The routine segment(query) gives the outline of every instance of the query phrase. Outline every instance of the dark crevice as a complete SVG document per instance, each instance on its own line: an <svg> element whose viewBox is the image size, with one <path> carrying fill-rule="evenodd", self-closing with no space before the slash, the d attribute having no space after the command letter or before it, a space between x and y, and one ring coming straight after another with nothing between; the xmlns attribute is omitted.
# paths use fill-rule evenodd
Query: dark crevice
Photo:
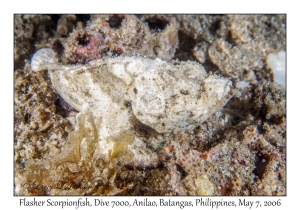
<svg viewBox="0 0 300 210"><path fill-rule="evenodd" d="M67 117L69 113L70 112L72 111L77 112L77 110L75 109L70 105L59 95L57 95L56 102L55 102L57 113L61 115L63 117Z"/></svg>
<svg viewBox="0 0 300 210"><path fill-rule="evenodd" d="M57 39L53 42L52 46L52 50L53 49L57 56L55 56L59 59L60 59L64 50L64 48L61 42Z"/></svg>
<svg viewBox="0 0 300 210"><path fill-rule="evenodd" d="M221 19L217 19L213 24L212 23L209 29L212 34L216 34L217 31L220 27L220 23L223 21Z"/></svg>
<svg viewBox="0 0 300 210"><path fill-rule="evenodd" d="M255 170L254 168L253 172L259 179L263 179L263 176L266 170L266 168L269 162L270 162L270 158L267 154L257 153L255 159L256 157L255 166Z"/></svg>
<svg viewBox="0 0 300 210"><path fill-rule="evenodd" d="M176 164L176 169L180 174L180 178L183 179L189 174L183 169L183 167L178 164Z"/></svg>
<svg viewBox="0 0 300 210"><path fill-rule="evenodd" d="M79 45L85 46L88 45L89 41L90 43L91 37L89 34L85 33L82 34L79 35L81 36L76 37L76 41L77 40Z"/></svg>
<svg viewBox="0 0 300 210"><path fill-rule="evenodd" d="M132 125L134 130L138 136L143 137L147 139L154 138L158 136L159 136L163 135L157 132L157 131L150 127L144 124L134 117L133 116L130 120L130 122Z"/></svg>
<svg viewBox="0 0 300 210"><path fill-rule="evenodd" d="M119 50L118 52L118 50L114 50L113 52L112 50L112 57L117 57L121 55L122 55L123 51Z"/></svg>
<svg viewBox="0 0 300 210"><path fill-rule="evenodd" d="M209 72L216 73L220 74L219 68L209 60L207 59L206 58L205 63L202 64L208 73Z"/></svg>
<svg viewBox="0 0 300 210"><path fill-rule="evenodd" d="M109 18L108 22L110 27L114 29L117 29L121 27L123 19L125 18L125 15L113 15Z"/></svg>
<svg viewBox="0 0 300 210"><path fill-rule="evenodd" d="M77 21L80 22L78 21L86 23L87 22L90 20L90 15L88 14L75 14L76 16Z"/></svg>
<svg viewBox="0 0 300 210"><path fill-rule="evenodd" d="M145 20L145 21L148 25L150 29L155 31L158 32L163 31L170 22L166 19L154 17L152 17Z"/></svg>
<svg viewBox="0 0 300 210"><path fill-rule="evenodd" d="M49 15L51 16L51 20L52 20L55 26L57 26L58 20L60 19L61 15L57 14L51 14L53 15Z"/></svg>
<svg viewBox="0 0 300 210"><path fill-rule="evenodd" d="M142 14L134 14L134 16L135 16L139 19L141 19L146 15Z"/></svg>
<svg viewBox="0 0 300 210"><path fill-rule="evenodd" d="M249 115L248 101L245 102L245 101L238 98L232 98L227 104L225 107L225 112L229 113L233 118L232 117L231 124L233 126L235 126L242 122L246 120L248 113Z"/></svg>
<svg viewBox="0 0 300 210"><path fill-rule="evenodd" d="M195 47L196 43L196 41L195 40L184 33L180 31L178 32L179 46L176 50L174 58L175 60L176 58L182 61L186 61L189 60L193 61L197 61L193 54L193 48Z"/></svg>

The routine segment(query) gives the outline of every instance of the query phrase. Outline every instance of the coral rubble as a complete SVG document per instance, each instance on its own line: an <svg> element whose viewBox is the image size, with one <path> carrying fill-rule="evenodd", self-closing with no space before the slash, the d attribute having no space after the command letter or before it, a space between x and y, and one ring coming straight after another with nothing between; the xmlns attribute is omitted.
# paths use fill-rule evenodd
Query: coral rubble
<svg viewBox="0 0 300 210"><path fill-rule="evenodd" d="M144 17L140 20L135 15L94 15L92 19L84 29L76 29L72 32L64 45L65 49L64 55L69 63L85 63L91 60L99 59L108 53L129 55L136 53L146 55L156 55L165 58L172 58L178 45L177 31L177 27L175 19L171 17L154 15Z"/></svg>
<svg viewBox="0 0 300 210"><path fill-rule="evenodd" d="M284 80L282 61L273 56L286 50L285 30L285 15L15 15L15 54L14 145L15 195L286 195L286 95L284 87L275 82Z"/></svg>

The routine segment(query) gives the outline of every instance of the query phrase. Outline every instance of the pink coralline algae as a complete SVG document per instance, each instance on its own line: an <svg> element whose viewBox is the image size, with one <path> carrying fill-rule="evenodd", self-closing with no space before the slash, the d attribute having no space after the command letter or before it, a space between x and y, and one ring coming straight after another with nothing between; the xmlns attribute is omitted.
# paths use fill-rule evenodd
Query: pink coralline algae
<svg viewBox="0 0 300 210"><path fill-rule="evenodd" d="M74 37L76 44L68 45L66 47L67 50L72 52L72 54L69 58L70 63L71 62L78 62L85 63L89 61L99 59L102 57L101 48L103 49L107 47L104 44L104 38L102 34L95 32L90 32L84 31L82 32L78 32Z"/></svg>

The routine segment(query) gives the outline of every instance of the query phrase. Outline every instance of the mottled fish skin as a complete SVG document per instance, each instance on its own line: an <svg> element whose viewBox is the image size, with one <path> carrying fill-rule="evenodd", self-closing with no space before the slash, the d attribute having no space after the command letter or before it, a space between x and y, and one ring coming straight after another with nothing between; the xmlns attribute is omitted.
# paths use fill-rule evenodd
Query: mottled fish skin
<svg viewBox="0 0 300 210"><path fill-rule="evenodd" d="M178 130L194 129L210 116L223 107L232 96L232 84L229 79L215 75L207 74L203 66L195 62L187 61L188 62L169 61L158 58L152 58L137 55L108 58L92 61L85 65L74 65L62 66L55 58L55 53L50 49L42 49L35 53L31 61L31 68L36 71L48 69L53 86L60 95L73 107L79 111L88 110L92 112L94 116L103 118L101 119L107 123L102 124L109 130L120 131L120 129L127 129L126 121L129 120L132 114L140 121L160 133L166 133ZM129 103L132 108L132 113L126 109Z"/></svg>

